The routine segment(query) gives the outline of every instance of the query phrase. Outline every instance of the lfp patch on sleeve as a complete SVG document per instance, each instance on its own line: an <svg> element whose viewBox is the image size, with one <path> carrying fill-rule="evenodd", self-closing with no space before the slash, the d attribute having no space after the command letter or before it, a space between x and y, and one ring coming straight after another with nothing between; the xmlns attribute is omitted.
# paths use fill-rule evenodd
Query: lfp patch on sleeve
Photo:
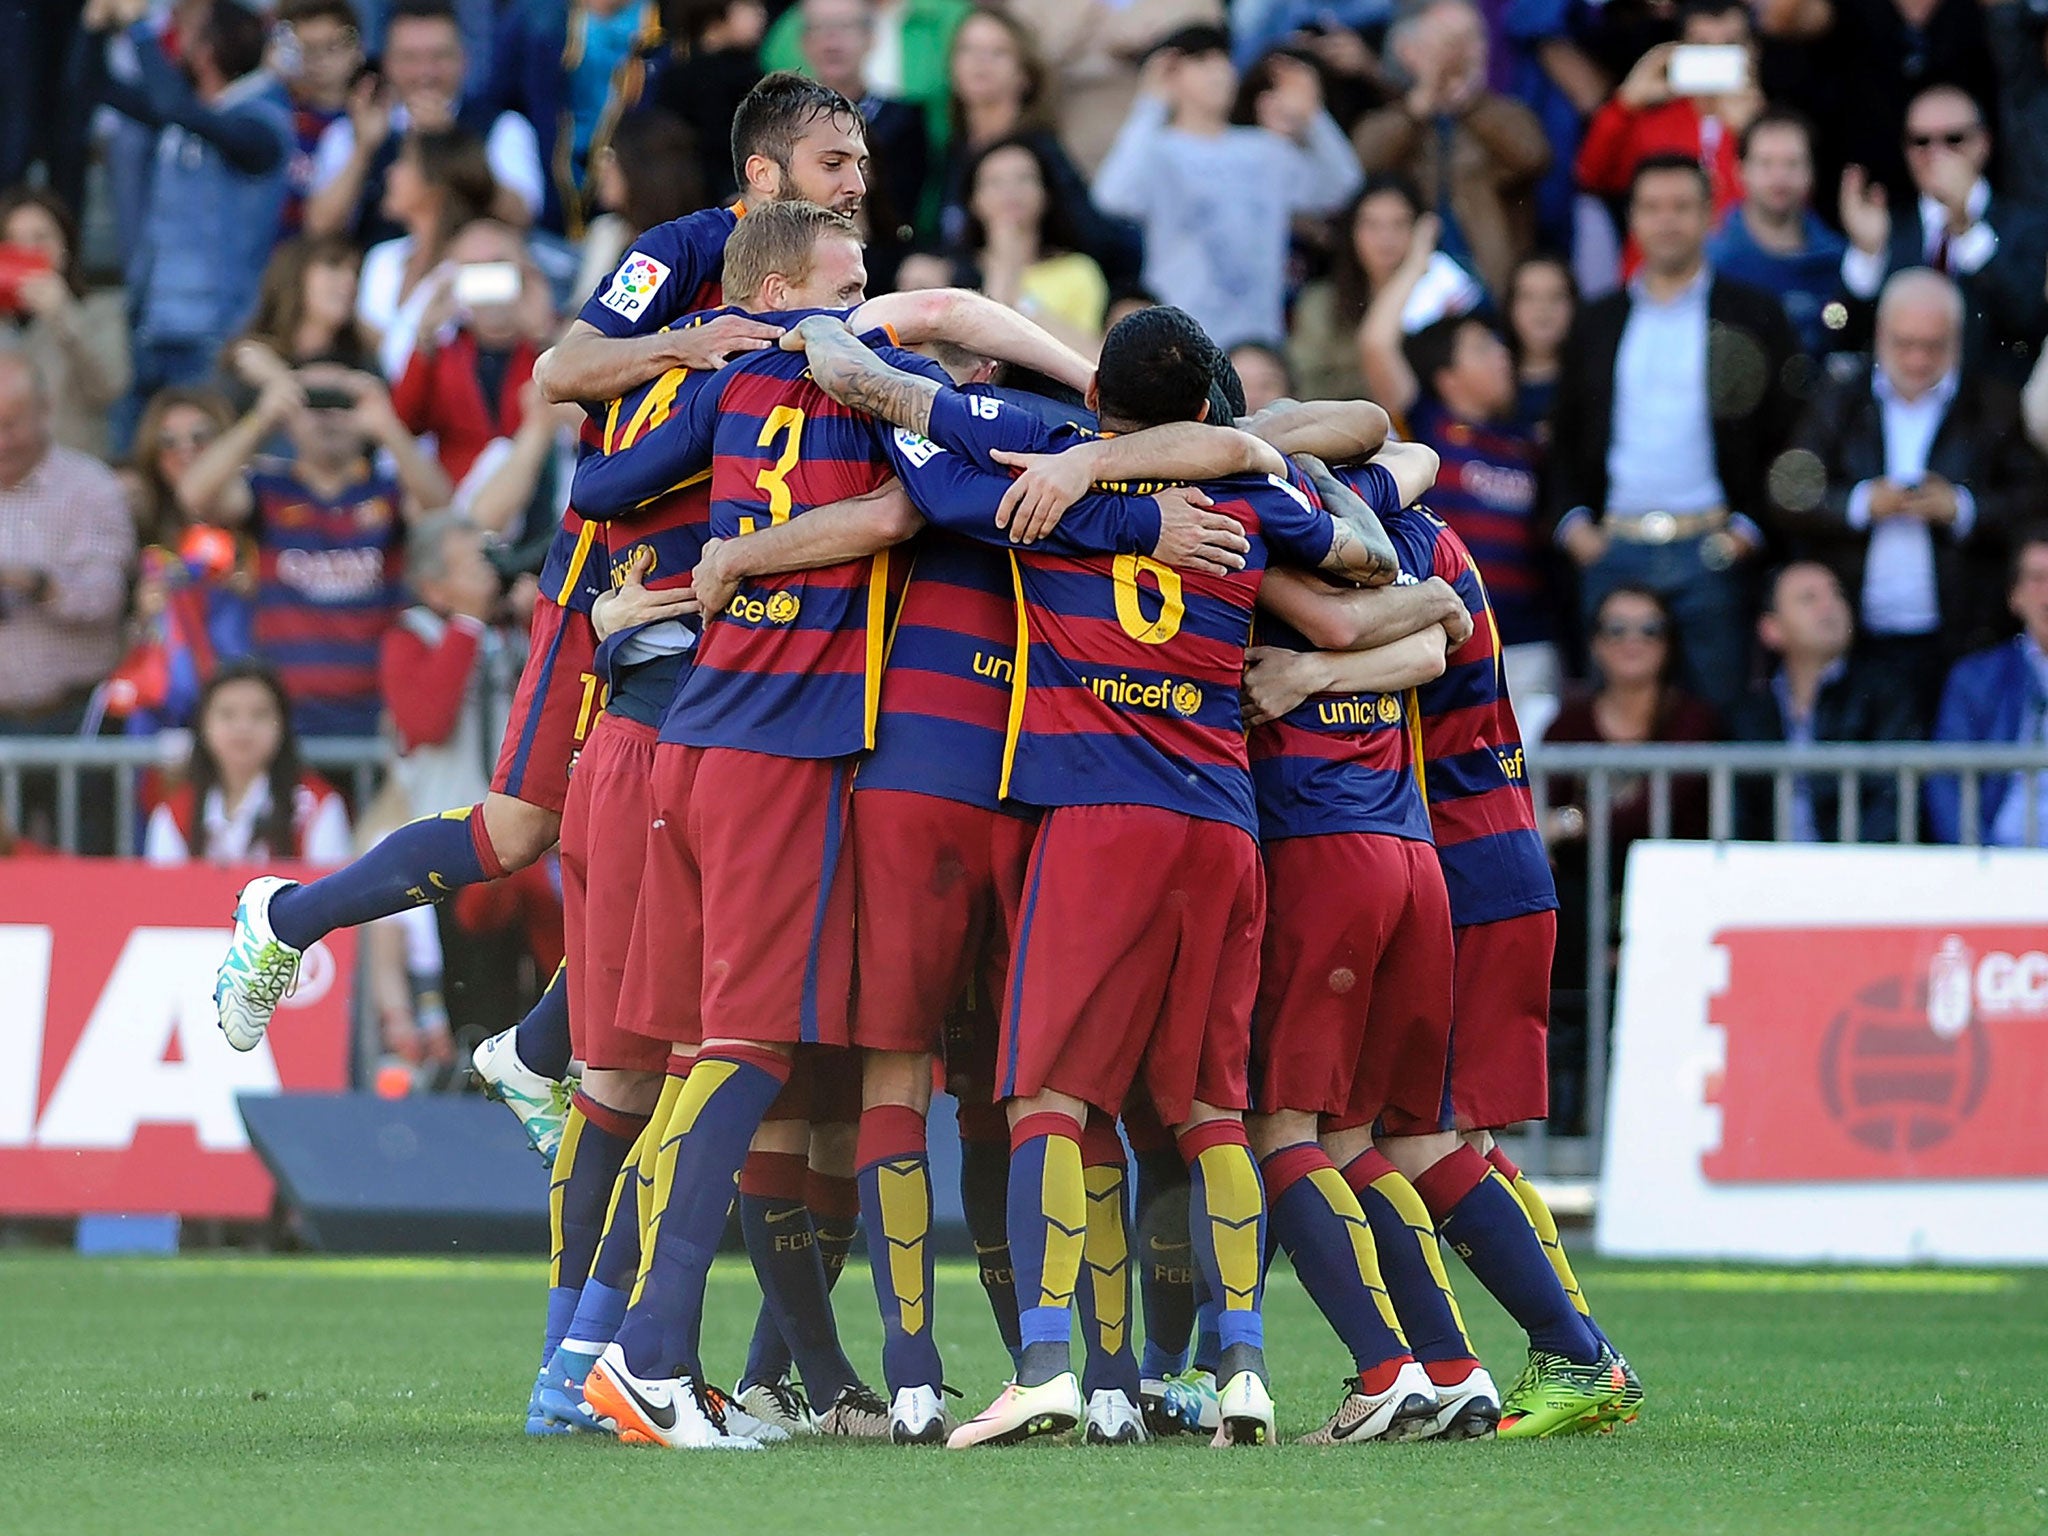
<svg viewBox="0 0 2048 1536"><path fill-rule="evenodd" d="M632 251L616 272L600 303L629 320L637 320L671 274L671 267L642 252Z"/></svg>

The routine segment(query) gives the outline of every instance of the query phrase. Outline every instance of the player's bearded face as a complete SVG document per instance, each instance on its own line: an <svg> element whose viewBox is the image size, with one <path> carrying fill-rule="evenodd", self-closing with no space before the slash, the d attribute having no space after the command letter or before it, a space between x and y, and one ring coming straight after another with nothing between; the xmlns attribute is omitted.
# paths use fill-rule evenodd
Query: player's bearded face
<svg viewBox="0 0 2048 1536"><path fill-rule="evenodd" d="M850 217L858 211L865 195L868 159L864 136L831 121L814 125L794 146L789 164L781 169L778 196L784 199L801 198Z"/></svg>

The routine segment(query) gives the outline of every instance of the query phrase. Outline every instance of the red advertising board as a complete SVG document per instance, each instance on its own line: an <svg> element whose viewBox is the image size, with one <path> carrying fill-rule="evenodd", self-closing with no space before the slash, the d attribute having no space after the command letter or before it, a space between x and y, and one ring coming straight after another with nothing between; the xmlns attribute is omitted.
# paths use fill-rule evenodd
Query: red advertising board
<svg viewBox="0 0 2048 1536"><path fill-rule="evenodd" d="M1707 1098L1721 1109L1721 1142L1700 1160L1710 1183L2048 1179L2048 931L2039 925L1964 925L1726 928L1712 936L1728 957L1728 985L1712 1000L1710 1020L1725 1032L1725 1069L1707 1084Z"/></svg>
<svg viewBox="0 0 2048 1536"><path fill-rule="evenodd" d="M200 866L160 868L135 861L57 858L10 860L0 880L0 1215L64 1216L97 1212L174 1213L187 1217L259 1219L271 1209L272 1183L248 1145L235 1100L242 1093L335 1090L346 1086L353 935L339 932L310 951L295 994L283 1003L268 1039L249 1054L232 1051L217 1029L211 993L215 971L228 943L236 893L252 872Z"/></svg>

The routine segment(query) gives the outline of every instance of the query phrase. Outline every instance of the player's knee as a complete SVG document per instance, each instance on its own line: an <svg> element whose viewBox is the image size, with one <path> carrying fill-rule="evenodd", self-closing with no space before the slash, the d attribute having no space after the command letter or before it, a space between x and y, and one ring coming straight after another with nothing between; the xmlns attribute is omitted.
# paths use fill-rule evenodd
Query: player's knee
<svg viewBox="0 0 2048 1536"><path fill-rule="evenodd" d="M749 1144L749 1151L753 1153L778 1153L806 1157L809 1151L810 1128L807 1122L799 1120L767 1120L760 1124Z"/></svg>
<svg viewBox="0 0 2048 1536"><path fill-rule="evenodd" d="M629 1115L650 1115L658 1102L665 1074L633 1070L590 1067L583 1073L581 1092L604 1107Z"/></svg>
<svg viewBox="0 0 2048 1536"><path fill-rule="evenodd" d="M484 827L493 851L502 867L508 874L532 865L541 858L558 839L561 819L559 813L492 791L483 802Z"/></svg>
<svg viewBox="0 0 2048 1536"><path fill-rule="evenodd" d="M857 1169L858 1127L856 1123L834 1123L811 1125L808 1146L808 1165L814 1172L833 1177L852 1177Z"/></svg>
<svg viewBox="0 0 2048 1536"><path fill-rule="evenodd" d="M872 1108L884 1105L904 1106L922 1113L929 1109L932 1093L932 1058L922 1053L868 1051L863 1070L863 1108Z"/></svg>
<svg viewBox="0 0 2048 1536"><path fill-rule="evenodd" d="M1434 1132L1415 1136L1388 1136L1379 1138L1376 1144L1387 1159L1411 1182L1458 1148L1461 1140L1455 1132Z"/></svg>
<svg viewBox="0 0 2048 1536"><path fill-rule="evenodd" d="M1316 1140L1316 1116L1298 1111L1280 1111L1275 1113L1248 1115L1245 1119L1246 1130L1254 1153L1262 1159L1283 1148Z"/></svg>
<svg viewBox="0 0 2048 1536"><path fill-rule="evenodd" d="M1461 1131L1458 1138L1466 1145L1484 1157L1493 1150L1494 1140L1491 1131L1482 1129Z"/></svg>
<svg viewBox="0 0 2048 1536"><path fill-rule="evenodd" d="M1325 1153L1337 1167L1342 1168L1374 1145L1371 1125L1327 1132L1318 1139Z"/></svg>

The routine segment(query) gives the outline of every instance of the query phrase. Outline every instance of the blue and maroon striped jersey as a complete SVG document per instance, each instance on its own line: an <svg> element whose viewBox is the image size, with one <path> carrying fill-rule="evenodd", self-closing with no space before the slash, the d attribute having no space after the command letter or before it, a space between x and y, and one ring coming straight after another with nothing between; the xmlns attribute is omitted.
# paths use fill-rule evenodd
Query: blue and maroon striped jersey
<svg viewBox="0 0 2048 1536"><path fill-rule="evenodd" d="M1443 577L1461 594L1473 619L1473 635L1447 658L1445 675L1416 691L1421 717L1422 783L1456 926L1468 926L1556 908L1555 883L1535 817L1518 723L1499 668L1499 640L1485 583L1467 547L1449 526L1419 506L1380 515L1406 574ZM1370 465L1338 472L1376 509L1395 506L1399 494L1386 470Z"/></svg>
<svg viewBox="0 0 2048 1536"><path fill-rule="evenodd" d="M1249 749L1262 841L1343 833L1370 833L1430 841L1431 826L1416 775L1418 715L1414 690L1398 693L1319 694L1309 698L1284 717L1252 729ZM1301 634L1269 614L1258 615L1255 643L1295 650L1314 649Z"/></svg>
<svg viewBox="0 0 2048 1536"><path fill-rule="evenodd" d="M648 229L635 240L614 271L585 302L577 317L613 339L652 334L671 327L686 315L719 304L724 247L744 210L744 205L705 209Z"/></svg>
<svg viewBox="0 0 2048 1536"><path fill-rule="evenodd" d="M1417 407L1412 420L1413 437L1438 452L1441 467L1428 499L1432 511L1451 526L1489 574L1489 590L1502 645L1554 640L1553 628L1544 609L1543 545L1535 530L1538 448L1531 434L1513 425L1474 424L1453 416L1439 404L1432 402Z"/></svg>
<svg viewBox="0 0 2048 1536"><path fill-rule="evenodd" d="M293 704L294 722L302 733L316 735L374 735L381 709L377 667L380 639L404 604L400 584L404 532L401 490L395 479L377 468L330 500L317 497L283 465L266 463L248 476L255 507L252 525L258 547L258 586L252 638L258 654L277 668Z"/></svg>

